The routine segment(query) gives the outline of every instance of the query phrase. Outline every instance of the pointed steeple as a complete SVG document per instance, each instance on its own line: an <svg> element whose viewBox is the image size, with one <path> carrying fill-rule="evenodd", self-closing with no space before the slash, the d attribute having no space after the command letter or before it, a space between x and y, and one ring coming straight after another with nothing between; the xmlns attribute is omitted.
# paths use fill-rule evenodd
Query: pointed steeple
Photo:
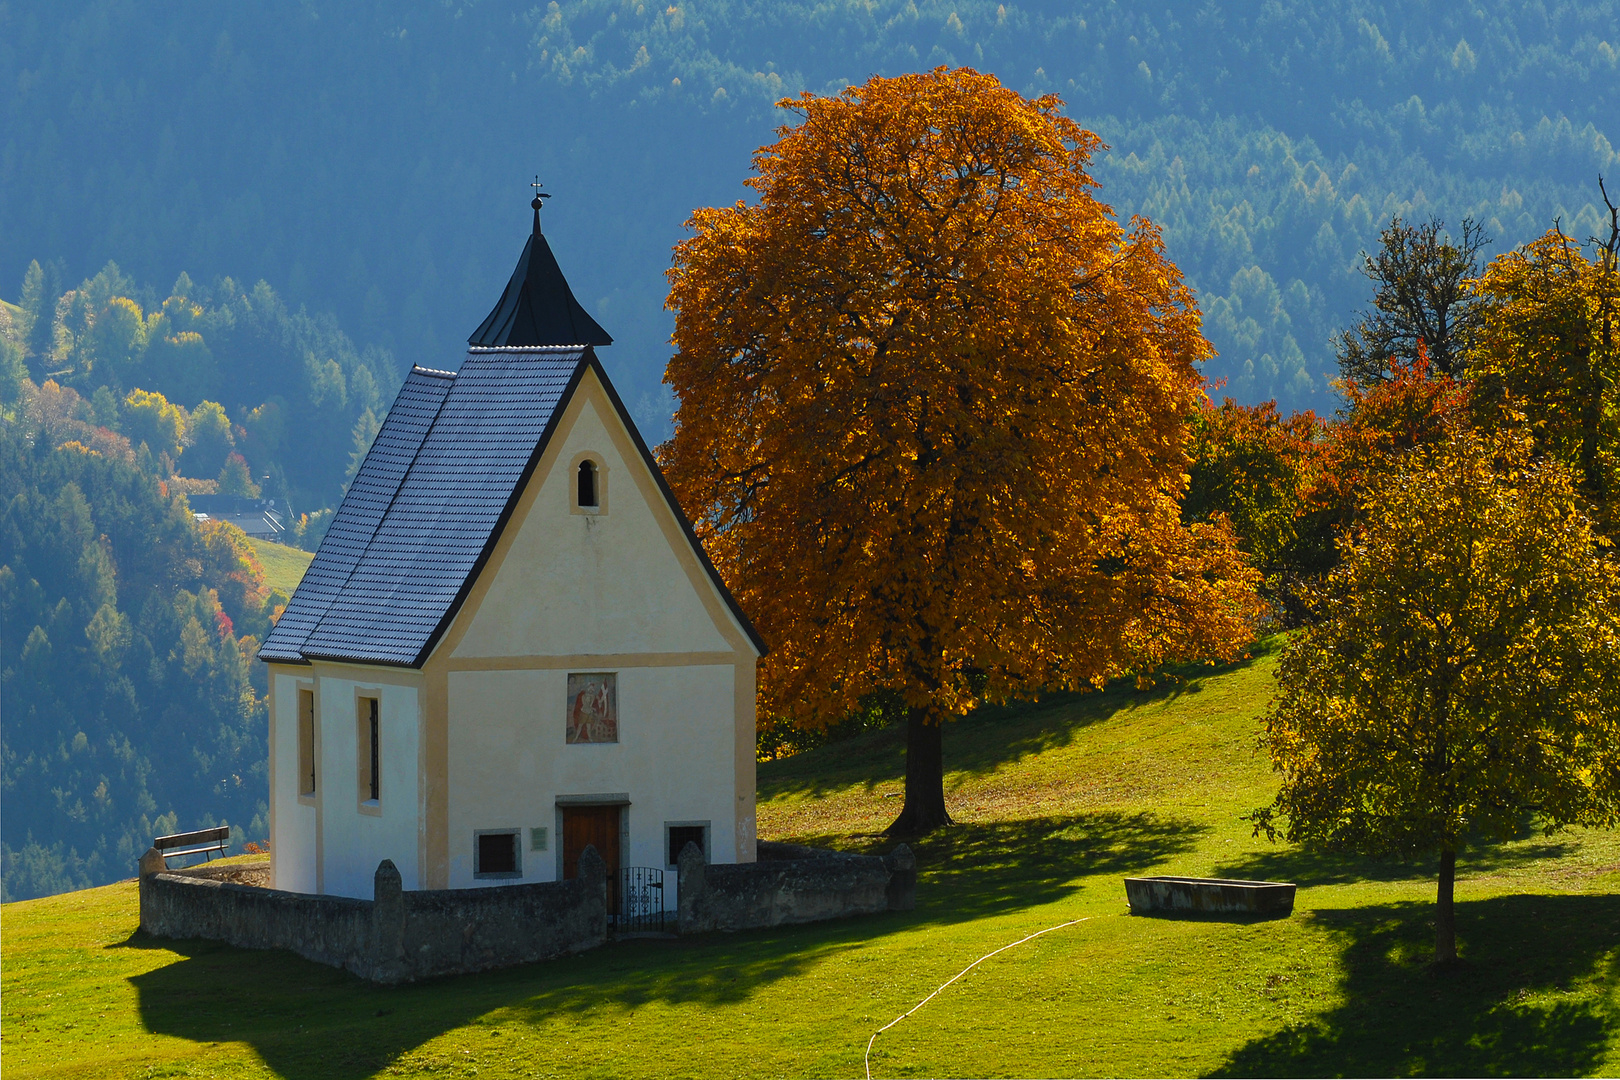
<svg viewBox="0 0 1620 1080"><path fill-rule="evenodd" d="M537 192L531 203L534 212L532 233L499 303L468 340L471 346L610 345L613 338L578 304L540 228L541 200L549 195Z"/></svg>

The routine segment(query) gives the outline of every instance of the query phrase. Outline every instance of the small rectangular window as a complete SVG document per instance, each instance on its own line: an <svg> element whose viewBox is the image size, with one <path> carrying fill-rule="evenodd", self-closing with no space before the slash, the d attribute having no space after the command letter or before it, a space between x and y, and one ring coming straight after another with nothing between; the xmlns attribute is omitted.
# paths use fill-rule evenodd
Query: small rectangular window
<svg viewBox="0 0 1620 1080"><path fill-rule="evenodd" d="M357 747L358 781L357 786L361 800L374 805L380 802L380 703L378 697L360 697L357 702Z"/></svg>
<svg viewBox="0 0 1620 1080"><path fill-rule="evenodd" d="M519 831L514 829L478 831L475 835L475 877L521 877L519 847Z"/></svg>
<svg viewBox="0 0 1620 1080"><path fill-rule="evenodd" d="M666 828L667 842L667 866L678 867L680 855L688 843L695 843L703 854L705 863L709 862L709 848L708 839L709 829L707 824L667 824Z"/></svg>
<svg viewBox="0 0 1620 1080"><path fill-rule="evenodd" d="M313 796L316 789L315 722L315 702L313 689L299 689L298 694L298 718L297 722L299 773L298 791L300 795Z"/></svg>
<svg viewBox="0 0 1620 1080"><path fill-rule="evenodd" d="M545 827L533 827L529 829L530 837L530 851L541 852L548 850L549 842L549 829Z"/></svg>

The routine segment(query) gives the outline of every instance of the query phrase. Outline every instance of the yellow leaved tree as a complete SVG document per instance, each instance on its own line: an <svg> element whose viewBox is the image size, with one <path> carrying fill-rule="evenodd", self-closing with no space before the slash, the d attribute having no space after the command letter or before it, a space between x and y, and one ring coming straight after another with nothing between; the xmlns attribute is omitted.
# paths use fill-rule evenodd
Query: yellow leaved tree
<svg viewBox="0 0 1620 1080"><path fill-rule="evenodd" d="M1363 492L1357 529L1340 540L1341 562L1316 600L1317 620L1291 642L1280 663L1278 696L1267 716L1265 742L1283 783L1274 803L1252 814L1258 831L1307 845L1364 854L1438 855L1436 961L1457 959L1453 889L1457 858L1468 843L1510 837L1532 818L1549 832L1576 823L1608 827L1620 823L1620 578L1564 464L1538 452L1529 433L1510 428L1485 436L1454 415L1442 439L1417 445L1373 474Z"/></svg>
<svg viewBox="0 0 1620 1080"><path fill-rule="evenodd" d="M1539 239L1493 260L1475 285L1483 316L1478 345L1467 370L1479 385L1478 401L1499 413L1523 409L1541 447L1555 454L1575 473L1581 493L1593 504L1599 527L1613 537L1620 524L1616 495L1620 493L1620 212L1603 191L1611 218L1608 238L1592 242L1591 253L1556 228Z"/></svg>
<svg viewBox="0 0 1620 1080"><path fill-rule="evenodd" d="M668 477L730 585L774 649L761 670L761 707L810 727L836 722L875 690L902 694L908 714L906 802L890 833L919 834L950 821L943 797L942 723L982 702L1092 685L1178 657L1233 657L1252 636L1255 578L1224 523L1182 526L1177 509L1188 471L1186 426L1204 396L1194 363L1209 354L1192 298L1147 221L1122 228L1095 198L1086 167L1100 140L1060 115L1056 96L1029 100L975 71L940 69L780 103L801 118L755 155L757 203L696 211L670 274L676 352L665 374L679 401L673 438L659 449Z"/></svg>

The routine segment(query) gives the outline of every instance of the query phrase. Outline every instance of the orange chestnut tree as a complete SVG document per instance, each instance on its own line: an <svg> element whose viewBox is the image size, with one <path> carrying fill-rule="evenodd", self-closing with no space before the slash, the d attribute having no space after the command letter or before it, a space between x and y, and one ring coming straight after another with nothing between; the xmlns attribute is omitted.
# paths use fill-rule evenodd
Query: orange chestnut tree
<svg viewBox="0 0 1620 1080"><path fill-rule="evenodd" d="M696 211L669 273L676 351L664 376L679 398L673 437L659 449L669 479L725 577L774 649L761 669L761 707L811 728L836 722L875 690L903 696L908 730L905 805L890 834L919 834L950 821L943 798L942 722L980 703L1091 685L1177 657L1232 657L1251 637L1255 577L1223 522L1183 526L1177 512L1188 469L1185 426L1204 397L1194 363L1209 353L1192 297L1146 221L1123 230L1094 197L1085 166L1100 140L1060 115L1056 96L1027 100L986 74L943 68L780 103L802 119L754 155L756 203Z"/></svg>

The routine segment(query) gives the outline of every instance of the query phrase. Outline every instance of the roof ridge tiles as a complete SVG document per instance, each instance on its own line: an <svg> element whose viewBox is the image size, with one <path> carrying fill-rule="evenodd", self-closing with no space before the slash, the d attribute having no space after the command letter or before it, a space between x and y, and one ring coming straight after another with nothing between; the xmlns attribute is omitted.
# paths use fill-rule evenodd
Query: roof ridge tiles
<svg viewBox="0 0 1620 1080"><path fill-rule="evenodd" d="M584 346L578 345L497 345L493 346L471 345L467 348L469 353L486 354L497 353L552 353L577 351Z"/></svg>

